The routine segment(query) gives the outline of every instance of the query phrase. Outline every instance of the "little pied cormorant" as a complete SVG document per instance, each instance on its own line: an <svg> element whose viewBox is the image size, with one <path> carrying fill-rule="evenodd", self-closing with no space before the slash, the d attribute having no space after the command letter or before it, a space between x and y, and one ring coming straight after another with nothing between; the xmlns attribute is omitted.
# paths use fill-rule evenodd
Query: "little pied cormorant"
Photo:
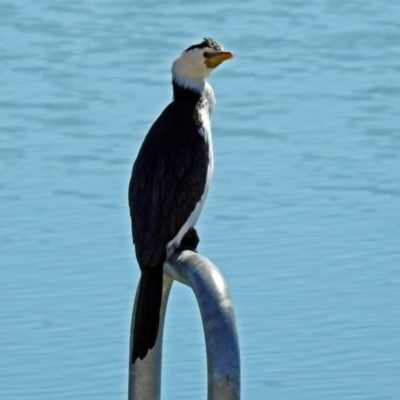
<svg viewBox="0 0 400 400"><path fill-rule="evenodd" d="M154 346L157 338L162 293L163 265L176 249L183 248L195 250L199 241L195 227L208 193L213 170L213 157L211 133L211 114L215 99L213 90L205 80L215 67L234 56L229 52L225 52L220 44L212 39L206 38L199 44L193 45L186 49L172 64L173 101L167 106L149 130L140 149L133 167L129 188L129 202L133 239L137 258L141 271L135 318L131 360L133 364L137 358L143 359Z"/></svg>

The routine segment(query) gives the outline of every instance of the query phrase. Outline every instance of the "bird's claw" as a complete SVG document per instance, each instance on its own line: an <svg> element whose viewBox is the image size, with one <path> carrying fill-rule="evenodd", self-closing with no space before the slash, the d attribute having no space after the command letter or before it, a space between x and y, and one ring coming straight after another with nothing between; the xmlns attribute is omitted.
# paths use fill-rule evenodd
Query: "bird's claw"
<svg viewBox="0 0 400 400"><path fill-rule="evenodd" d="M190 228L183 238L178 249L178 250L182 251L185 250L189 250L193 251L197 253L197 247L200 241L200 239L195 228Z"/></svg>

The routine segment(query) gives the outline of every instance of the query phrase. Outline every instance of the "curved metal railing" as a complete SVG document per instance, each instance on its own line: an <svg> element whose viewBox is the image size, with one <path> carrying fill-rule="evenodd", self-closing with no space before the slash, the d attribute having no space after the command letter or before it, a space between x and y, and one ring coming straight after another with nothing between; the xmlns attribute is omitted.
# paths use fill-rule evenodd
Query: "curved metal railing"
<svg viewBox="0 0 400 400"><path fill-rule="evenodd" d="M163 296L160 317L160 325L156 344L143 360L138 359L133 365L130 361L129 372L128 400L159 400L161 393L161 371L163 331L165 315L168 299L173 280L176 280L192 288L198 303L202 319L206 345L208 377L208 400L240 400L240 358L239 345L234 311L228 288L218 268L207 259L194 252L186 250L174 254L164 266ZM135 311L136 305L135 301L132 317L130 348L131 355Z"/></svg>

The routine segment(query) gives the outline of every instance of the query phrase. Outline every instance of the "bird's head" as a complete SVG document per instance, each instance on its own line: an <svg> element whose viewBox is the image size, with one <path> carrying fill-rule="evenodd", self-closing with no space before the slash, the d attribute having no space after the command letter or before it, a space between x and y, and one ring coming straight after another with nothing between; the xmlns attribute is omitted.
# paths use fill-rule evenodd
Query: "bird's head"
<svg viewBox="0 0 400 400"><path fill-rule="evenodd" d="M184 51L172 64L172 71L173 79L184 86L193 86L193 82L202 82L210 75L213 70L223 62L233 57L232 53L224 51L222 45L216 41L210 38L204 38L203 42L191 46Z"/></svg>

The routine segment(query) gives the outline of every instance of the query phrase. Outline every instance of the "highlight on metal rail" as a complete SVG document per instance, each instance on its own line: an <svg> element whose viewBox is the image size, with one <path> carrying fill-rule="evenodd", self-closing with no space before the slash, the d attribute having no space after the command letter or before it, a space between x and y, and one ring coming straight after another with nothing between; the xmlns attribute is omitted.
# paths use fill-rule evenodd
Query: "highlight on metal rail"
<svg viewBox="0 0 400 400"><path fill-rule="evenodd" d="M233 305L228 288L218 268L207 259L192 251L185 250L173 254L164 267L163 295L160 316L160 325L156 344L143 360L137 359L134 364L129 362L128 400L142 400L146 399L159 400L161 396L161 375L163 331L165 315L169 294L174 279L190 287L195 294L201 315L205 338L206 347L208 378L208 400L240 400L240 353ZM132 316L130 348L131 355L136 300Z"/></svg>

